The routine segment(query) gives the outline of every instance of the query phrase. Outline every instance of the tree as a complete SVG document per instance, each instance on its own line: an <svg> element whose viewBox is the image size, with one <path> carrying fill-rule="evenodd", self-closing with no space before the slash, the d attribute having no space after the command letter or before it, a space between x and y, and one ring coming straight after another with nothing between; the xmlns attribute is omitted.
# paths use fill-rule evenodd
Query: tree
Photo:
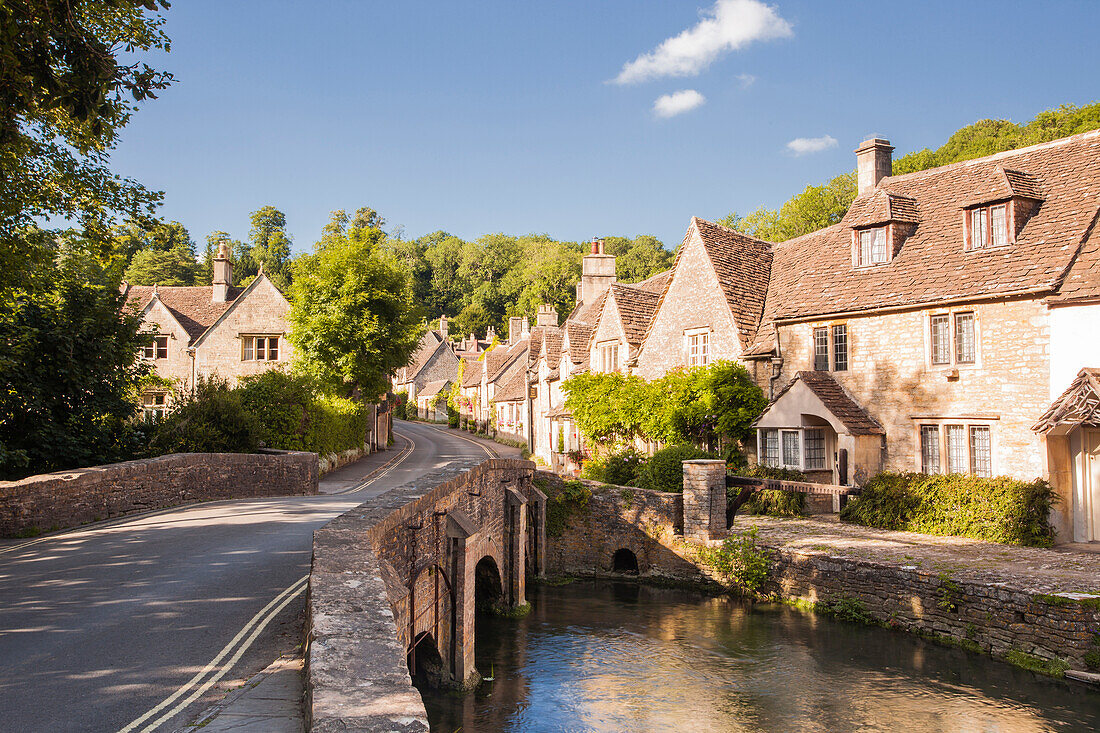
<svg viewBox="0 0 1100 733"><path fill-rule="evenodd" d="M194 285L200 273L200 265L195 259L195 245L186 228L178 222L166 222L159 220L144 219L131 221L112 230L114 248L128 261L125 277L130 284L147 285Z"/></svg>
<svg viewBox="0 0 1100 733"><path fill-rule="evenodd" d="M634 283L639 282L671 268L674 262L675 255L664 247L663 243L652 235L638 235L633 240L622 237L610 236L605 238L605 252L616 256L616 272L617 280L624 283Z"/></svg>
<svg viewBox="0 0 1100 733"><path fill-rule="evenodd" d="M272 206L265 206L250 215L251 227L249 234L249 263L242 263L248 270L242 272L242 278L254 275L262 268L266 275L280 288L285 289L290 285L290 269L291 239L286 230L286 219L285 214Z"/></svg>
<svg viewBox="0 0 1100 733"><path fill-rule="evenodd" d="M336 211L313 252L295 260L291 288L290 337L300 356L300 367L320 382L366 400L372 400L387 390L389 375L398 368L407 364L420 338L422 325L416 314L408 272L382 244L386 236L373 209L359 209L350 227L343 211Z"/></svg>
<svg viewBox="0 0 1100 733"><path fill-rule="evenodd" d="M125 280L132 285L144 285L189 286L195 284L197 264L194 259L187 257L178 251L142 250L135 254L125 272Z"/></svg>
<svg viewBox="0 0 1100 733"><path fill-rule="evenodd" d="M109 153L117 144L119 131L129 120L137 105L171 83L172 76L140 63L121 63L119 55L170 48L159 9L169 7L165 0L86 0L78 3L59 0L24 0L2 5L3 31L0 35L0 240L7 240L37 220L63 217L81 223L85 236L104 244L115 213L151 212L160 197L134 181L113 176L106 166Z"/></svg>

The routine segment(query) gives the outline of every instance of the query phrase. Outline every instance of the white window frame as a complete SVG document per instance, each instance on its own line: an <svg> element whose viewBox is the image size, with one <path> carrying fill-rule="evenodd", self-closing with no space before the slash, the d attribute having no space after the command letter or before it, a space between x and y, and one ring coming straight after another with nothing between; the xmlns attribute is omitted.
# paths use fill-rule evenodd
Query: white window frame
<svg viewBox="0 0 1100 733"><path fill-rule="evenodd" d="M852 254L853 267L859 269L867 268L889 264L892 260L893 255L892 238L892 224L878 226L853 229ZM867 240L866 253L864 249L864 243L865 235Z"/></svg>
<svg viewBox="0 0 1100 733"><path fill-rule="evenodd" d="M980 368L982 362L981 335L981 319L978 309L973 307L962 307L957 309L928 311L924 318L924 337L926 345L926 367L935 370L968 369ZM970 315L973 333L973 361L959 361L959 340L959 316ZM933 319L943 318L947 319L946 346L947 360L941 363L935 361L935 344L932 331Z"/></svg>
<svg viewBox="0 0 1100 733"><path fill-rule="evenodd" d="M689 368L697 366L706 366L710 364L711 345L710 340L711 331L709 327L702 328L686 329L684 333L685 362Z"/></svg>
<svg viewBox="0 0 1100 733"><path fill-rule="evenodd" d="M619 371L619 361L620 341L614 341L602 342L596 346L599 363L601 373L610 373Z"/></svg>
<svg viewBox="0 0 1100 733"><path fill-rule="evenodd" d="M1015 242L1014 229L1015 213L1013 201L999 201L972 207L964 210L964 250L969 251L982 251L1010 246ZM1004 240L1000 242L995 241L993 216L995 211L1003 211L1003 228ZM981 238L976 236L980 227Z"/></svg>

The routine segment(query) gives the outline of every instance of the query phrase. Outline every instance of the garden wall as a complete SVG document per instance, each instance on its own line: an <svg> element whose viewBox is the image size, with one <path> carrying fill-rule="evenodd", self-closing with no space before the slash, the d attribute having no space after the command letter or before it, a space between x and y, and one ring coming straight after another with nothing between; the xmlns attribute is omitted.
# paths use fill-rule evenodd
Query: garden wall
<svg viewBox="0 0 1100 733"><path fill-rule="evenodd" d="M166 508L191 502L256 497L314 494L318 491L318 463L316 454L306 452L267 451L257 454L209 453L186 453L33 476L11 482L0 482L0 537L71 527L136 512Z"/></svg>

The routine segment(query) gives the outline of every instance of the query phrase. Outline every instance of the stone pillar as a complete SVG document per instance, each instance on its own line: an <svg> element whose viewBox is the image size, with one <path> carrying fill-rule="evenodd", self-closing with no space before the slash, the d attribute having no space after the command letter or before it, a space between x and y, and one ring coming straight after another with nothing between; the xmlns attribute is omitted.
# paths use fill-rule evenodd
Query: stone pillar
<svg viewBox="0 0 1100 733"><path fill-rule="evenodd" d="M685 538L700 540L719 539L727 536L726 521L726 473L724 460L697 459L683 462L684 479L683 502L684 515L683 520Z"/></svg>
<svg viewBox="0 0 1100 733"><path fill-rule="evenodd" d="M454 596L453 621L450 650L440 650L455 687L461 689L470 689L478 683L480 678L475 668L475 574L476 560L471 554L477 543L478 527L466 513L459 509L447 513L447 539L451 552L451 584Z"/></svg>
<svg viewBox="0 0 1100 733"><path fill-rule="evenodd" d="M534 526L529 525L529 530L531 545L528 553L532 576L545 577L546 517L547 496L540 490L532 485L529 490L532 498L529 505L530 518L534 522Z"/></svg>
<svg viewBox="0 0 1100 733"><path fill-rule="evenodd" d="M511 608L516 608L525 604L527 517L527 499L514 488L508 488L505 493L505 530L507 534L506 543L504 548L507 578L505 592L507 600Z"/></svg>

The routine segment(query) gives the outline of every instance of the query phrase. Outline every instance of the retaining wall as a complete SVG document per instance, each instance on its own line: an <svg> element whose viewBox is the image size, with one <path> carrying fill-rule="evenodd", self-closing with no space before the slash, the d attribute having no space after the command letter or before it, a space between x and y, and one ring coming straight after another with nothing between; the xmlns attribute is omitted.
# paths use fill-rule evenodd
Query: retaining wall
<svg viewBox="0 0 1100 733"><path fill-rule="evenodd" d="M136 512L165 508L191 502L241 498L311 494L318 493L318 463L316 454L307 452L265 451L257 454L211 453L184 453L34 476L11 482L0 482L0 536L11 536L30 531L66 528Z"/></svg>

